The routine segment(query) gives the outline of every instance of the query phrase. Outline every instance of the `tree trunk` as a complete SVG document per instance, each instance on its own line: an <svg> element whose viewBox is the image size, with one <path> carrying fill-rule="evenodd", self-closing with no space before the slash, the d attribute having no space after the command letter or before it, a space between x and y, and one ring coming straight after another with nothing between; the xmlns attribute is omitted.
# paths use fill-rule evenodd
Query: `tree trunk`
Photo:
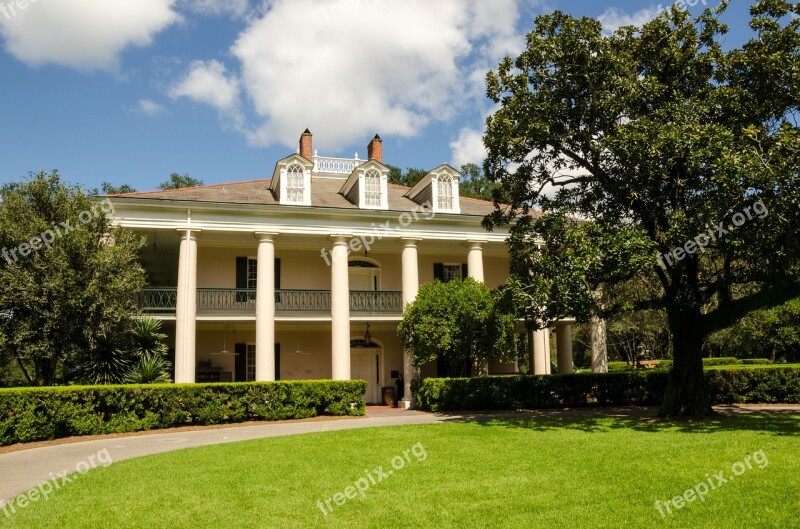
<svg viewBox="0 0 800 529"><path fill-rule="evenodd" d="M608 373L607 341L606 326L606 321L598 316L593 316L590 325L591 361L592 373Z"/></svg>
<svg viewBox="0 0 800 529"><path fill-rule="evenodd" d="M673 306L667 308L672 337L673 365L667 390L660 412L660 416L685 417L704 417L712 413L706 390L702 359L702 351L703 335L699 328L701 314L698 306Z"/></svg>

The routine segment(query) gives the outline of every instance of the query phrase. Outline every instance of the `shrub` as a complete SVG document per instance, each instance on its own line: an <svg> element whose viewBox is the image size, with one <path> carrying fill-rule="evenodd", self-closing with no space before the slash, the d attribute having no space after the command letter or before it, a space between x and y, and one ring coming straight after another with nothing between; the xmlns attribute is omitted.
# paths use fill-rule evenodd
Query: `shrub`
<svg viewBox="0 0 800 529"><path fill-rule="evenodd" d="M586 373L569 375L494 377L439 379L433 378L414 380L412 385L419 408L432 411L498 409L526 409L598 406L657 405L663 399L669 376L668 372L661 370L633 370L599 374ZM708 392L713 403L800 403L800 368L776 368L772 369L736 369L706 372Z"/></svg>
<svg viewBox="0 0 800 529"><path fill-rule="evenodd" d="M734 357L720 357L716 358L703 358L703 363L704 367L716 366L725 365L731 365L740 364L741 360Z"/></svg>
<svg viewBox="0 0 800 529"><path fill-rule="evenodd" d="M764 358L753 358L751 359L741 359L741 363L743 364L756 365L760 365L771 364L771 360Z"/></svg>
<svg viewBox="0 0 800 529"><path fill-rule="evenodd" d="M0 446L16 443L53 439L68 436L115 433L193 425L205 425L248 421L305 418L320 415L363 415L365 411L364 393L366 389L364 380L348 381L289 381L258 383L195 384L191 385L160 384L131 386L88 386L0 389Z"/></svg>

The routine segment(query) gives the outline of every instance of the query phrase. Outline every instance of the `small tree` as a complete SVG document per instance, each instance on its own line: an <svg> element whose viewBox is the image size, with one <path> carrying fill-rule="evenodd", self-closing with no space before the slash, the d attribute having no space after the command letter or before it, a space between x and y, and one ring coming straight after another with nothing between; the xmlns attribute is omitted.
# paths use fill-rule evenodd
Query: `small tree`
<svg viewBox="0 0 800 529"><path fill-rule="evenodd" d="M413 364L419 366L437 360L445 362L451 376L471 376L476 368L489 362L513 359L515 352L515 334L516 320L512 315L501 310L498 302L499 296L488 289L484 284L469 278L463 281L452 281L445 283L437 281L422 286L414 302L409 305L398 328L398 334L405 346L413 351Z"/></svg>
<svg viewBox="0 0 800 529"><path fill-rule="evenodd" d="M177 173L172 173L167 181L161 183L159 187L163 190L178 189L192 187L196 187L204 185L204 181L190 177L189 174L181 175Z"/></svg>

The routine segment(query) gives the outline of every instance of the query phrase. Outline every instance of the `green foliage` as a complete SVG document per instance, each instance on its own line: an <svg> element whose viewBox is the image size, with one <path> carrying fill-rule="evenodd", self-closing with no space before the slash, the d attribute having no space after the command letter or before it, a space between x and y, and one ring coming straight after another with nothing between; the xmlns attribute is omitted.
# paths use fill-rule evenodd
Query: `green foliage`
<svg viewBox="0 0 800 529"><path fill-rule="evenodd" d="M277 420L312 417L319 415L363 415L365 411L364 393L366 389L365 381L288 381L261 383L123 386L85 386L8 389L0 389L0 446L79 435L105 434L195 425L206 425L261 420Z"/></svg>
<svg viewBox="0 0 800 529"><path fill-rule="evenodd" d="M592 406L653 405L659 402L666 388L668 373L656 372L633 371L603 374L586 374L466 378L452 378L444 379L428 378L413 381L414 393L419 408L431 411L509 409L530 409Z"/></svg>
<svg viewBox="0 0 800 529"><path fill-rule="evenodd" d="M185 188L192 187L196 187L204 185L204 181L190 177L189 174L181 175L177 173L172 173L167 181L163 182L159 185L160 189L165 190Z"/></svg>
<svg viewBox="0 0 800 529"><path fill-rule="evenodd" d="M608 36L595 18L575 18L558 11L537 17L522 55L506 59L487 76L488 95L501 108L486 120L487 174L502 185L498 199L511 207L498 207L485 224L490 228L510 223L513 271L530 309L528 319L539 323L570 314L584 320L591 311L601 311L596 288L624 281L647 268L657 276L663 291L653 298L666 310L672 338L676 395L666 413L693 415L703 414L701 348L705 337L750 310L800 292L800 240L795 236L800 220L800 133L797 122L800 78L800 16L800 3L783 0L763 0L750 7L753 38L740 48L723 50L727 27L719 21L728 3L706 10L697 19L675 6L641 28L623 27ZM734 226L733 214L752 210L759 202L766 213ZM657 258L678 248L686 255L660 267ZM594 228L581 228L575 218L592 222ZM762 296L767 291L779 292L779 296ZM714 237L698 238L711 231Z"/></svg>
<svg viewBox="0 0 800 529"><path fill-rule="evenodd" d="M171 382L170 374L171 370L171 366L168 360L162 356L150 354L144 354L128 373L125 375L125 383L132 384L146 384L167 383Z"/></svg>
<svg viewBox="0 0 800 529"><path fill-rule="evenodd" d="M412 384L419 408L431 411L561 408L568 407L646 405L658 404L664 399L670 374L663 370L639 370L600 374L591 374L466 378L452 378L446 379L430 378L414 380ZM800 368L744 369L710 370L705 373L705 382L711 403L800 403Z"/></svg>
<svg viewBox="0 0 800 529"><path fill-rule="evenodd" d="M498 302L500 295L492 292L482 283L468 278L463 281L452 281L445 283L438 281L421 286L415 301L407 307L397 332L404 346L413 350L413 364L419 366L440 358L447 362L450 373L466 376L472 375L476 367L491 361L500 361L515 357L515 319L512 314L504 311Z"/></svg>
<svg viewBox="0 0 800 529"><path fill-rule="evenodd" d="M499 184L489 179L483 171L478 165L471 163L460 166L462 175L459 185L459 195L463 197L469 197L489 201L494 200L495 193L499 191Z"/></svg>
<svg viewBox="0 0 800 529"><path fill-rule="evenodd" d="M115 195L119 194L132 193L136 192L136 189L129 185L124 184L117 186L106 181L101 184L100 190L96 189L93 192L93 194L98 195L102 194L105 195Z"/></svg>
<svg viewBox="0 0 800 529"><path fill-rule="evenodd" d="M394 184L410 187L412 187L418 183L428 172L427 170L417 168L407 167L404 173L399 167L388 165L387 166L390 170L388 177L388 182Z"/></svg>
<svg viewBox="0 0 800 529"><path fill-rule="evenodd" d="M751 312L730 327L716 332L707 339L705 346L708 351L717 354L734 354L740 357L750 358L757 357L769 357L774 361L781 359L791 362L800 361L800 298L795 298L781 305Z"/></svg>
<svg viewBox="0 0 800 529"><path fill-rule="evenodd" d="M125 327L120 326L112 332L104 332L98 336L96 347L88 354L82 355L79 362L74 365L68 364L66 379L71 383L94 384L145 383L170 383L171 365L168 359L167 335L160 332L162 322L150 316L143 316L127 321Z"/></svg>
<svg viewBox="0 0 800 529"><path fill-rule="evenodd" d="M138 250L143 240L129 231L112 226L108 215L111 209L110 201L98 202L87 197L80 188L65 185L56 172L48 174L41 172L19 183L9 183L0 188L0 246L10 256L15 249L17 258L0 258L0 370L14 364L27 384L50 385L67 379L68 366L82 363L92 355L104 357L109 366L118 363L113 349L107 349L107 336L112 336L128 326L138 311L134 298L145 283L145 273L139 262ZM23 244L30 245L29 252L22 252ZM32 249L36 240L40 249Z"/></svg>

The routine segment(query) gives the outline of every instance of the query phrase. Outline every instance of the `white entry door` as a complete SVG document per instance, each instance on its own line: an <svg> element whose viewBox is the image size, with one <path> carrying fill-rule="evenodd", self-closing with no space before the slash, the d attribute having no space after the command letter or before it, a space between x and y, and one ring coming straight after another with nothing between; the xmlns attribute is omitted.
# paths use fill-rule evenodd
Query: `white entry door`
<svg viewBox="0 0 800 529"><path fill-rule="evenodd" d="M381 351L374 349L361 349L351 349L351 379L361 379L367 381L367 388L365 394L366 403L371 404L380 403L381 379Z"/></svg>

